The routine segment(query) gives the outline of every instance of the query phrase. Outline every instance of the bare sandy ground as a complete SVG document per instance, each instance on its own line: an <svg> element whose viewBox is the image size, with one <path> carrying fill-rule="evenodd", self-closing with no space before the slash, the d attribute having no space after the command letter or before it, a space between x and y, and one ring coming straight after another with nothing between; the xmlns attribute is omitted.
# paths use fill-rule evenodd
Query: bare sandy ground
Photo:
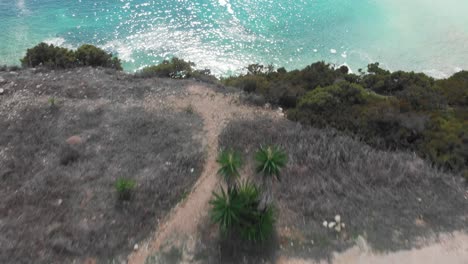
<svg viewBox="0 0 468 264"><path fill-rule="evenodd" d="M468 234L459 232L450 235L446 234L441 236L438 242L433 241L423 247L415 249L382 254L372 252L363 240L358 242L357 245L342 253L335 253L331 262L333 264L446 264L464 264L468 263ZM300 259L294 258L280 257L277 264L325 264L330 262L324 261L319 262L312 260Z"/></svg>

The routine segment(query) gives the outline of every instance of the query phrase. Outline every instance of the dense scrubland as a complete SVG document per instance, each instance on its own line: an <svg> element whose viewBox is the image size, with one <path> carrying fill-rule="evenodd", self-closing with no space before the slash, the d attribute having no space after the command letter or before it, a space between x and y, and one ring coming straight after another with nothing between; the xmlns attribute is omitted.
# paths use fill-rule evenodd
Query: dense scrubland
<svg viewBox="0 0 468 264"><path fill-rule="evenodd" d="M259 65L249 65L247 74L223 79L223 84L237 87L260 96L264 100L281 106L287 109L287 118L316 127L332 127L356 137L375 147L382 149L402 149L416 152L420 156L432 162L436 166L468 176L468 72L464 71L455 74L448 79L436 80L424 74L420 73L398 71L393 73L380 68L378 63L369 65L365 73L361 71L358 75L349 73L346 67L335 69L322 61L298 70L288 72L282 68L277 70Z"/></svg>
<svg viewBox="0 0 468 264"><path fill-rule="evenodd" d="M5 67L0 68L5 73L0 80L2 99L6 98L0 108L0 173L1 261L14 263L83 260L89 255L104 261L125 256L137 242L147 237L155 219L163 219L179 200L184 200L204 167L203 120L190 105L180 113L163 105L167 97L186 96L186 81L165 80L160 78L190 79L213 84L209 87L226 95L226 87L239 88L230 90L246 103L264 107L268 104L285 109L287 120L260 118L245 120L233 117L219 136L219 177L224 180L224 187L214 191L209 212L212 222L201 225L201 243L196 245L195 259L201 263L238 263L239 258L251 264L274 259L278 249L293 256L316 257L330 256L330 251L350 247L357 237L364 236L374 249L395 250L416 246L418 237L467 228L466 179L454 175L468 176L468 72L464 71L439 81L421 73L384 71L377 63L368 65L367 70L352 74L345 66L337 68L322 61L294 71L255 64L247 66L245 74L219 79L211 75L209 70L196 70L193 63L174 58L132 74L122 73L120 60L104 50L86 44L74 51L41 43L28 51L21 61L24 69ZM343 222L343 230L324 227L323 221L331 221L338 214ZM212 224L219 226L219 239L212 239ZM67 138L75 134L79 144L69 144ZM181 260L183 254L176 252L175 258Z"/></svg>

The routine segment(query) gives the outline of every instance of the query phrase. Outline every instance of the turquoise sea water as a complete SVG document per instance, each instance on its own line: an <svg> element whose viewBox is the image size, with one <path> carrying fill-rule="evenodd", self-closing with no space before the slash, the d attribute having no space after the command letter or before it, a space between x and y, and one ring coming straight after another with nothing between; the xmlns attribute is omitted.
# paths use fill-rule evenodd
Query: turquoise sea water
<svg viewBox="0 0 468 264"><path fill-rule="evenodd" d="M298 68L319 60L323 60L337 65L346 64L354 71L376 61L391 69L422 71L437 77L442 77L461 69L468 69L468 0L463 0L0 0L0 64L17 64L27 48L43 41L69 47L76 47L84 43L94 44L113 52L123 59L125 70L133 71L146 65L158 63L165 58L176 56L193 61L201 68L210 68L216 75L237 73L249 63L271 63L291 69Z"/></svg>

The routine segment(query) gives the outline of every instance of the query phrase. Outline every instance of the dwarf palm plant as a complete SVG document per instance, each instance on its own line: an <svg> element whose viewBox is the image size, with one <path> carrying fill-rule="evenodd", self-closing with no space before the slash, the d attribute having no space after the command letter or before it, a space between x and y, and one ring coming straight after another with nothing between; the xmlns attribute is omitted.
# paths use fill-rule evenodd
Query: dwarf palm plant
<svg viewBox="0 0 468 264"><path fill-rule="evenodd" d="M239 153L232 150L227 150L229 151L223 150L220 154L217 161L220 166L220 168L217 173L223 176L228 187L228 190L234 188L236 181L240 174L239 175L238 169L242 166L242 161L241 157Z"/></svg>
<svg viewBox="0 0 468 264"><path fill-rule="evenodd" d="M218 223L222 234L226 235L230 233L234 226L238 224L243 205L241 200L237 199L237 194L235 189L228 189L226 192L222 187L220 193L213 192L214 198L209 202L212 207L211 212L211 218L213 222Z"/></svg>
<svg viewBox="0 0 468 264"><path fill-rule="evenodd" d="M254 241L261 241L267 239L272 233L275 220L274 211L272 207L268 207L265 211L258 211L258 205L261 192L255 185L250 182L241 182L238 187L226 191L222 188L220 193L213 193L213 198L210 202L212 207L210 212L212 221L219 224L221 233L228 236L236 234L240 234L242 239Z"/></svg>
<svg viewBox="0 0 468 264"><path fill-rule="evenodd" d="M273 199L273 181L275 177L279 181L281 180L280 176L280 172L282 168L286 165L287 161L287 157L286 153L276 146L269 146L265 147L261 146L255 155L255 159L257 163L257 173L261 173L263 176L263 186L264 190L262 198L259 205L259 209L264 210L272 203Z"/></svg>

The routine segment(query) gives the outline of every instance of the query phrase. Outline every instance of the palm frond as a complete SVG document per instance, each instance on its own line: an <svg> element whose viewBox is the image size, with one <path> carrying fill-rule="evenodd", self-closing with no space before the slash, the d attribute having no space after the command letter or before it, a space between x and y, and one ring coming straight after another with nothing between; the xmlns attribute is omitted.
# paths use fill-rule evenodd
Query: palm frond
<svg viewBox="0 0 468 264"><path fill-rule="evenodd" d="M217 160L218 164L220 165L220 169L218 170L218 174L222 175L225 178L226 182L231 182L239 177L239 169L242 165L242 161L241 156L239 153L232 150L227 150L229 151L221 151L221 152Z"/></svg>

